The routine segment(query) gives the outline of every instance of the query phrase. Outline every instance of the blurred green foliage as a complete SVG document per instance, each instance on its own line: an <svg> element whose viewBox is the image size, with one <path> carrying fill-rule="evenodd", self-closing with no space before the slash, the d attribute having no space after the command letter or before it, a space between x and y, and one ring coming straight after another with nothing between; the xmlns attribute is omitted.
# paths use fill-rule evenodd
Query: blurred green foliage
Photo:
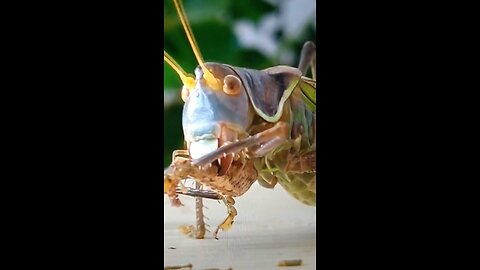
<svg viewBox="0 0 480 270"><path fill-rule="evenodd" d="M184 6L197 43L205 61L211 61L225 63L236 66L257 69L261 69L280 64L290 64L288 63L278 63L278 60L267 57L257 50L242 48L237 39L234 32L234 24L239 20L248 20L256 24L267 14L278 12L276 7L266 2L258 0L244 0L240 1L222 0L183 0ZM198 64L180 22L172 0L165 0L164 5L164 48L183 68L187 73L192 73ZM182 108L183 104L179 102L165 110L164 119L164 168L170 164L172 151L178 149L183 149L183 135L181 122ZM308 40L315 40L315 30L310 26L303 30L301 35L295 40L282 39L282 30L277 33L283 50L292 50L296 57L294 64L298 63L298 58L304 42ZM174 91L179 95L182 84L178 75L164 62L164 91Z"/></svg>

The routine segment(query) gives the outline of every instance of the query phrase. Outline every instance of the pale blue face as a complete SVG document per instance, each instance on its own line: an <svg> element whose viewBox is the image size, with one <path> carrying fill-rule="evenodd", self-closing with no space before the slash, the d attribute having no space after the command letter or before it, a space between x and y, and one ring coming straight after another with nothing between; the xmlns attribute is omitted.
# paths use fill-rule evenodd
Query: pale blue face
<svg viewBox="0 0 480 270"><path fill-rule="evenodd" d="M184 105L182 122L185 139L190 142L215 139L220 136L220 124L226 124L236 130L242 131L246 131L251 124L252 120L250 103L246 92L242 89L240 94L233 96L227 94L222 91L215 91L208 88L202 81L203 73L199 67L195 70L196 78L196 86L187 99Z"/></svg>

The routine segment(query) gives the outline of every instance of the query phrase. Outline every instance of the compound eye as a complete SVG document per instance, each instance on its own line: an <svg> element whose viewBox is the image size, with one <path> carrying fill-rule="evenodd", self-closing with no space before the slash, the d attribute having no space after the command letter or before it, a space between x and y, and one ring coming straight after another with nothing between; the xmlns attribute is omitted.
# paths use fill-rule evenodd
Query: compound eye
<svg viewBox="0 0 480 270"><path fill-rule="evenodd" d="M182 88L181 93L181 97L184 102L186 102L187 99L190 94L190 92L188 88L184 85Z"/></svg>
<svg viewBox="0 0 480 270"><path fill-rule="evenodd" d="M231 75L227 75L224 79L223 90L226 94L231 95L237 95L240 93L241 87L241 82L239 78L235 76Z"/></svg>

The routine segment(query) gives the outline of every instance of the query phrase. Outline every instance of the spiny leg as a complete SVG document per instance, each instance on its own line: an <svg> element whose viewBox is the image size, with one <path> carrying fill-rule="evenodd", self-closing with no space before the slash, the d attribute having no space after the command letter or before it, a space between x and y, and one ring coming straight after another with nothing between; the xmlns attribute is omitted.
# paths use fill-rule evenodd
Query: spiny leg
<svg viewBox="0 0 480 270"><path fill-rule="evenodd" d="M231 228L233 224L235 216L237 215L237 212L233 205L235 204L235 200L231 196L227 196L222 199L227 207L228 214L226 218L215 230L213 234L215 239L219 240L218 239L217 234L218 236L218 232L221 228L223 230L227 230Z"/></svg>
<svg viewBox="0 0 480 270"><path fill-rule="evenodd" d="M194 237L198 239L203 239L206 232L210 230L206 229L207 225L204 221L209 219L203 214L203 209L207 207L203 205L203 199L224 200L223 196L213 191L209 190L201 190L202 186L199 182L195 182L195 188L185 187L185 191L180 188L177 188L177 193L183 195L190 196L195 198L196 206L196 225L183 225L178 228L182 233L190 237Z"/></svg>
<svg viewBox="0 0 480 270"><path fill-rule="evenodd" d="M289 132L289 127L287 123L282 122L278 122L272 127L268 129L249 137L227 145L225 145L210 153L205 155L200 158L192 160L192 164L196 166L204 166L211 163L221 157L225 156L229 154L234 154L238 153L244 149L252 147L252 151L255 156L260 156L282 143L286 140Z"/></svg>
<svg viewBox="0 0 480 270"><path fill-rule="evenodd" d="M261 144L252 151L255 157L262 157L264 156L272 150L276 148L276 147L280 145L287 140L287 138L283 136L281 137L275 137L268 141L262 144Z"/></svg>
<svg viewBox="0 0 480 270"><path fill-rule="evenodd" d="M207 199L218 200L222 200L223 197L219 194L213 191L209 190L199 190L188 187L187 186L185 190L180 189L182 188L177 188L176 193L179 194L188 196L193 197L198 197Z"/></svg>
<svg viewBox="0 0 480 270"><path fill-rule="evenodd" d="M200 196L195 198L196 206L196 228L195 232L197 240L198 239L203 239L205 235L205 231L206 231L204 219L203 206L203 200ZM199 182L195 182L195 189L200 190L201 190L202 186Z"/></svg>

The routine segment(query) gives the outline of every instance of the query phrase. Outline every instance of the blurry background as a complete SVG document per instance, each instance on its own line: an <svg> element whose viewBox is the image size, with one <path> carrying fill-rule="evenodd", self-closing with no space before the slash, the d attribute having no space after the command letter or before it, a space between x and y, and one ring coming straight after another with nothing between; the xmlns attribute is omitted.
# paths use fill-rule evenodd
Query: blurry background
<svg viewBox="0 0 480 270"><path fill-rule="evenodd" d="M244 0L240 1L224 0L183 0L184 8L201 52L205 61L221 62L235 66L257 69L262 69L276 65L286 65L297 66L302 46L308 40L316 41L315 13L316 9L315 0ZM164 94L165 98L164 131L164 168L170 164L172 151L183 148L183 136L181 124L182 103L180 96L181 82L177 74L164 62ZM164 39L165 49L188 73L192 73L198 64L184 32L172 1L168 0L164 2Z"/></svg>

